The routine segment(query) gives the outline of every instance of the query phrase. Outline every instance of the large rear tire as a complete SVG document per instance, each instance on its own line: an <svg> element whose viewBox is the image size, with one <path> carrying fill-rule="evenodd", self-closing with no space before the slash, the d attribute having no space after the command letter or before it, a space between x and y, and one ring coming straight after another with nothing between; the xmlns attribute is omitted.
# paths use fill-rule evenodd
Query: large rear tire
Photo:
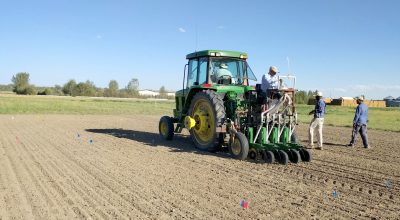
<svg viewBox="0 0 400 220"><path fill-rule="evenodd" d="M207 150L212 152L219 148L221 139L220 140L220 135L217 131L217 127L221 127L223 125L225 118L225 109L224 104L222 99L215 91L211 90L203 90L194 95L189 110L189 116L193 118L196 122L196 125L192 128L190 130L191 137L196 147L201 150Z"/></svg>
<svg viewBox="0 0 400 220"><path fill-rule="evenodd" d="M249 145L248 141L246 137L243 133L239 132L237 132L233 141L234 142L230 144L229 149L230 152L232 156L233 157L240 160L243 160L247 158L249 151Z"/></svg>

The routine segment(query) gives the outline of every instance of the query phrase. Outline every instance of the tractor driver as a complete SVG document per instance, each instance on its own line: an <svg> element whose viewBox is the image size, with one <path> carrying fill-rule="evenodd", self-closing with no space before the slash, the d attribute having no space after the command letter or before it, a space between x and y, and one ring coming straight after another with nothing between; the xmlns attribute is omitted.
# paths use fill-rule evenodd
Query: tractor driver
<svg viewBox="0 0 400 220"><path fill-rule="evenodd" d="M234 79L232 77L232 73L228 70L228 66L224 63L221 63L217 69L215 75L215 82L219 82L221 80L225 80L223 79L230 80L230 83L234 83Z"/></svg>

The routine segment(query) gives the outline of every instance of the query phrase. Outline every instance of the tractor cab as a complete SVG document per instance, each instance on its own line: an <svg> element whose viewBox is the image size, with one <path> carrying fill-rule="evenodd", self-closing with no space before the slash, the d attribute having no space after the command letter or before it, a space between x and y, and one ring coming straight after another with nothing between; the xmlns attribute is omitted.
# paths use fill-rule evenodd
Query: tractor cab
<svg viewBox="0 0 400 220"><path fill-rule="evenodd" d="M205 50L188 54L186 58L189 60L188 64L188 68L186 88L190 88L192 86L196 86L205 84L212 85L249 85L248 80L257 80L254 74L246 61L247 57L246 53L230 51L221 51Z"/></svg>

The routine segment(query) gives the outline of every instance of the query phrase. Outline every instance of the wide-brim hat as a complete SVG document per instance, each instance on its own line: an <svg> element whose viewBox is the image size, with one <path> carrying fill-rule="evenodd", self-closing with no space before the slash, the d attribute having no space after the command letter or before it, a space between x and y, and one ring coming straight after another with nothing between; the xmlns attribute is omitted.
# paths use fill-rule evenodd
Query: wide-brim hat
<svg viewBox="0 0 400 220"><path fill-rule="evenodd" d="M322 97L323 95L324 94L320 91L316 91L314 95L312 96Z"/></svg>
<svg viewBox="0 0 400 220"><path fill-rule="evenodd" d="M279 73L279 71L277 67L275 66L271 66L269 70L271 72Z"/></svg>

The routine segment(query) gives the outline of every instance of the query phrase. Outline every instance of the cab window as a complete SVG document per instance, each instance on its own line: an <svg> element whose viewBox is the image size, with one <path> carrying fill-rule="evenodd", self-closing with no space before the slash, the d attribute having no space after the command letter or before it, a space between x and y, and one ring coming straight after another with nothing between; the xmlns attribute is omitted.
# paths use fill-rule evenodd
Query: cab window
<svg viewBox="0 0 400 220"><path fill-rule="evenodd" d="M193 59L189 61L188 76L187 87L190 87L196 84L198 85L197 76L198 78L198 61L197 59Z"/></svg>
<svg viewBox="0 0 400 220"><path fill-rule="evenodd" d="M206 83L207 83L207 70L208 62L208 58L204 57L199 59L199 66L198 81L200 85Z"/></svg>

